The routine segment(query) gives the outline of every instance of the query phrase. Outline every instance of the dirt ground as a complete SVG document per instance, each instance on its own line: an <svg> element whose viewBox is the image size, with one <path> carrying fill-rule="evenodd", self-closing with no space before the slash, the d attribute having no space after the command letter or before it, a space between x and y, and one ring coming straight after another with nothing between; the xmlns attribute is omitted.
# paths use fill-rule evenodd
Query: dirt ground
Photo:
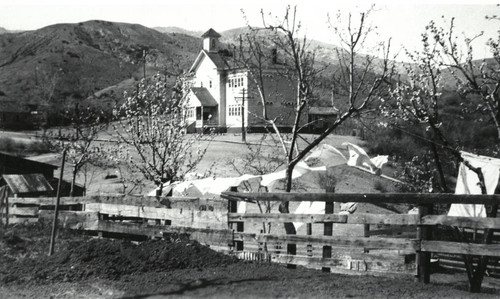
<svg viewBox="0 0 500 299"><path fill-rule="evenodd" d="M58 237L54 256L48 257L50 226L38 224L27 227L15 226L0 229L0 298L165 298L169 297L206 298L333 298L367 298L497 298L500 294L500 281L486 277L482 294L467 293L467 279L464 273L451 274L437 273L432 275L430 284L425 285L415 282L413 277L403 276L344 275L311 270L303 268L289 269L282 265L242 261L216 252L207 247L180 237L170 240L135 242L121 240L101 239L72 231L60 231Z"/></svg>

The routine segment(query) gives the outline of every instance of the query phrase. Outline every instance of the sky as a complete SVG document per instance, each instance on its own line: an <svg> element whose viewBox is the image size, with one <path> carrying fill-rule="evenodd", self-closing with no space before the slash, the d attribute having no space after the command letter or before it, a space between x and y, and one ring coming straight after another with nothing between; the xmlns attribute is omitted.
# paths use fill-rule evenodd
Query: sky
<svg viewBox="0 0 500 299"><path fill-rule="evenodd" d="M161 27L174 26L196 31L204 31L212 27L218 32L247 25L241 10L243 9L250 24L256 26L262 26L261 9L278 17L284 15L286 5L297 5L298 17L303 27L303 32L310 38L333 44L337 43L328 27L328 14L334 16L340 10L343 14L351 12L355 15L360 11L367 9L374 3L376 9L371 16L371 21L377 28L377 40L386 40L391 36L393 48L397 51L403 46L410 50L417 50L420 45L420 36L431 19L442 25L442 19L449 20L455 16L457 31L471 37L484 30L484 36L476 41L475 53L478 58L491 56L484 44L488 37L498 37L500 21L485 20L485 15L500 14L500 9L494 1L485 0L471 1L450 0L418 1L396 0L366 1L298 0L293 1L275 0L232 1L212 0L90 0L0 0L0 26L10 30L33 30L57 23L76 23L89 20L103 20L115 22L137 23L149 27Z"/></svg>

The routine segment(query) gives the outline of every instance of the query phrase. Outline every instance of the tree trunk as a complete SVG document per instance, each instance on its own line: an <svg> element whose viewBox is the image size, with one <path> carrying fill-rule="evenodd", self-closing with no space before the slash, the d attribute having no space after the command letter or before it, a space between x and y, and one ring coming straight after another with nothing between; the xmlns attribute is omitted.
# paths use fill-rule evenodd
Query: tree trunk
<svg viewBox="0 0 500 299"><path fill-rule="evenodd" d="M436 168L437 168L440 180L440 184L442 188L445 193L449 193L449 191L444 175L440 159L438 155L438 153L436 145L433 141L431 144L431 146L432 150L436 166Z"/></svg>
<svg viewBox="0 0 500 299"><path fill-rule="evenodd" d="M73 170L72 175L72 180L70 190L70 197L73 197L74 195L74 188L76 179L77 171L76 166Z"/></svg>
<svg viewBox="0 0 500 299"><path fill-rule="evenodd" d="M477 293L481 292L481 287L487 267L489 260L489 256L482 256L479 260L476 270L473 276L471 281L470 279L470 292ZM493 235L493 229L486 229L484 232L483 244L491 244L492 239ZM493 205L492 210L487 217L492 218L497 218L498 205Z"/></svg>
<svg viewBox="0 0 500 299"><path fill-rule="evenodd" d="M158 185L158 189L156 191L156 195L157 197L161 197L163 192L163 183L161 183Z"/></svg>
<svg viewBox="0 0 500 299"><path fill-rule="evenodd" d="M292 175L295 164L290 164L290 162L287 166L286 173L286 178L285 192L289 192L291 191L292 183ZM285 222L287 223L284 223L286 234L296 234L296 230L294 225L290 222ZM290 202L286 201L279 204L279 212L282 213L290 213L289 208L289 203Z"/></svg>

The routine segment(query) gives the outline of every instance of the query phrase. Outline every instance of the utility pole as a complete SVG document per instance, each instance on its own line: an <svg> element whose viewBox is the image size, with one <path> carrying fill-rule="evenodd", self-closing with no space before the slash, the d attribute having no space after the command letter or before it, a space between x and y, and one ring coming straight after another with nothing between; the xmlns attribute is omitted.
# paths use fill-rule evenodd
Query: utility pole
<svg viewBox="0 0 500 299"><path fill-rule="evenodd" d="M60 200L61 194L61 185L63 178L64 167L66 158L67 148L63 149L62 159L60 173L58 184L56 201L55 205L54 214L53 224L51 233L50 242L49 252L49 256L53 256L52 255L54 251L55 241L57 226L58 217Z"/></svg>
<svg viewBox="0 0 500 299"><path fill-rule="evenodd" d="M241 126L242 134L242 141L246 143L246 136L245 119L245 88L243 88L242 91L242 105L241 109L242 117L242 128Z"/></svg>
<svg viewBox="0 0 500 299"><path fill-rule="evenodd" d="M144 48L143 53L143 77L145 80L146 76L146 51Z"/></svg>
<svg viewBox="0 0 500 299"><path fill-rule="evenodd" d="M245 117L245 98L248 100L251 98L245 94L249 92L244 88L240 91L241 96L235 96L235 99L241 99L241 119L242 119L241 123L242 141L245 142L246 142L246 136Z"/></svg>

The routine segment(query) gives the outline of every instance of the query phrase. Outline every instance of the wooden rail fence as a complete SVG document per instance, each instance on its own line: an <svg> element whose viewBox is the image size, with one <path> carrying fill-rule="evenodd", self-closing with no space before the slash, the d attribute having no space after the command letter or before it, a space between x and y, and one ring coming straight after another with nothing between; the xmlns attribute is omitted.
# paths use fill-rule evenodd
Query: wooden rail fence
<svg viewBox="0 0 500 299"><path fill-rule="evenodd" d="M481 256L500 257L500 243L485 244L435 239L437 227L457 227L472 230L479 234L486 229L500 230L500 219L492 218L449 217L445 215L433 215L428 213L434 204L449 204L453 203L494 205L500 203L500 195L407 194L346 194L324 193L250 193L224 192L219 199L153 197L141 196L94 196L62 198L59 220L60 225L67 228L85 230L103 236L132 235L153 238L169 238L184 234L216 250L234 254L242 258L283 263L292 267L299 265L334 272L404 273L414 274L424 281L429 281L431 272L430 263L431 253ZM9 223L53 219L55 198L9 198ZM380 204L392 203L411 204L419 206L419 214L375 214L367 213L341 214L334 212L334 204L347 202ZM286 200L292 206L304 201L324 203L324 214L282 214L277 212L277 205ZM286 234L282 224L291 222L302 223L295 236ZM263 204L269 206L269 213L261 213Z"/></svg>

